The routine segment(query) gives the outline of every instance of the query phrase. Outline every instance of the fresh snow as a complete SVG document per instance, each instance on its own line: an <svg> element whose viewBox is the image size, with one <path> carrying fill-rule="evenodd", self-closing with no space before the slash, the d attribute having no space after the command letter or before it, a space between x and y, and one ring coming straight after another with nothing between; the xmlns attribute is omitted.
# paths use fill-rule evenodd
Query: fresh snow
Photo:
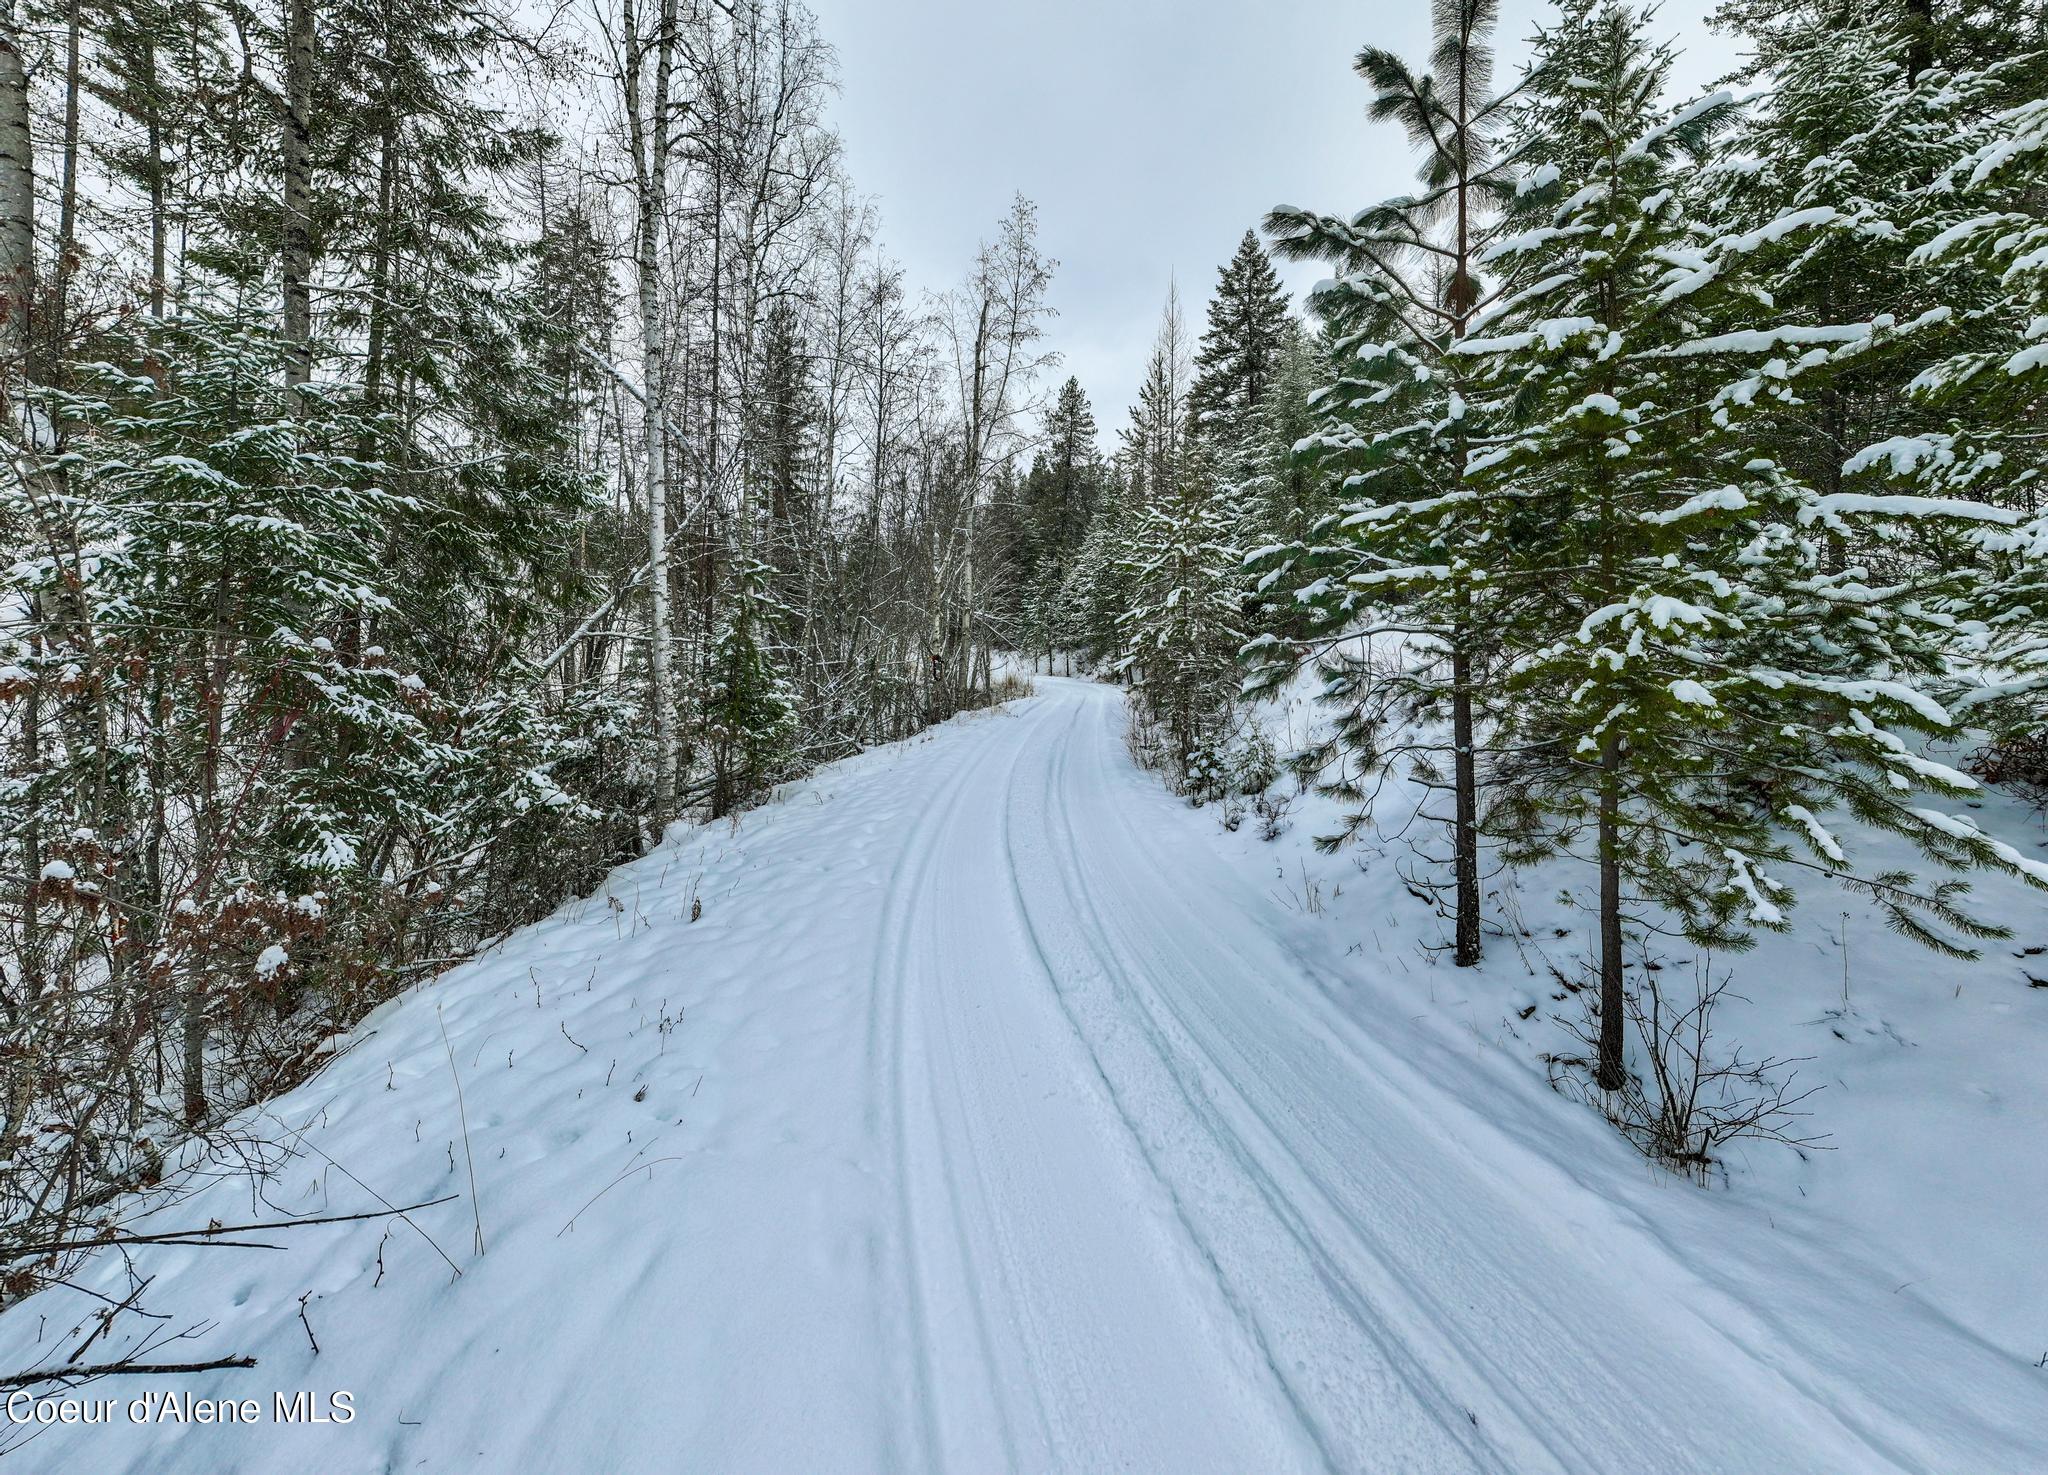
<svg viewBox="0 0 2048 1475"><path fill-rule="evenodd" d="M1731 105L1735 100L1729 91L1717 91L1701 97L1675 111L1668 119L1654 127L1628 146L1622 155L1624 159L1646 157L1662 139L1712 111Z"/></svg>
<svg viewBox="0 0 2048 1475"><path fill-rule="evenodd" d="M827 768L735 822L675 830L602 890L370 1016L318 1076L242 1124L294 1148L257 1191L231 1163L156 1214L158 1228L349 1212L458 1195L410 1217L269 1233L282 1250L138 1247L150 1308L202 1333L158 1356L256 1355L258 1367L177 1380L200 1397L347 1390L357 1414L347 1425L53 1427L33 1433L24 1468L105 1472L323 1471L1157 1472L2013 1472L2045 1468L2040 1248L2043 1012L2024 988L1856 934L1855 1005L1814 1022L1848 964L1810 937L1769 938L1744 974L1761 1003L1743 1026L1792 1032L1816 1056L1840 1153L1743 1152L1726 1187L1705 1191L1650 1165L1543 1078L1548 949L1567 960L1577 924L1530 886L1480 971L1442 963L1440 920L1403 888L1404 853L1389 839L1327 857L1311 848L1325 801L1271 846L1178 802L1128 757L1118 690L1039 676L1039 696ZM0 1320L6 1368L65 1357L129 1281L107 1254ZM121 1317L94 1355L130 1352L138 1322ZM1299 690L1269 719L1305 737ZM125 1379L88 1390L127 1399L164 1380Z"/></svg>

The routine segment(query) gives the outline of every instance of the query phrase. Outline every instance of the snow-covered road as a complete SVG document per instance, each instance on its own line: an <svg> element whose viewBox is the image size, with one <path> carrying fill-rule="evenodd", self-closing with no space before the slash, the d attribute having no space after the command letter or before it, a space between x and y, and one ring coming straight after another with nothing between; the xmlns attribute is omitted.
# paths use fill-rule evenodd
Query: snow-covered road
<svg viewBox="0 0 2048 1475"><path fill-rule="evenodd" d="M305 1136L268 1198L295 1214L371 1208L348 1174L395 1201L467 1189L453 1078L463 1086L486 1254L476 1256L467 1200L419 1217L465 1272L456 1280L424 1236L377 1224L301 1230L284 1252L159 1250L140 1258L156 1309L216 1324L181 1353L254 1352L260 1367L190 1383L220 1397L348 1389L357 1415L344 1427L54 1429L28 1444L25 1469L268 1470L1435 1472L2024 1472L2040 1454L2044 1388L2007 1355L1888 1286L1852 1245L1772 1226L1652 1170L1500 1052L1410 1020L1402 996L1450 986L1341 949L1289 914L1126 754L1118 691L1040 677L1040 696L831 768L737 825L680 832L608 888L370 1020L352 1051L272 1110ZM91 1302L56 1289L0 1321L8 1366L67 1350ZM227 1178L163 1215L167 1223L251 1217L247 1182Z"/></svg>

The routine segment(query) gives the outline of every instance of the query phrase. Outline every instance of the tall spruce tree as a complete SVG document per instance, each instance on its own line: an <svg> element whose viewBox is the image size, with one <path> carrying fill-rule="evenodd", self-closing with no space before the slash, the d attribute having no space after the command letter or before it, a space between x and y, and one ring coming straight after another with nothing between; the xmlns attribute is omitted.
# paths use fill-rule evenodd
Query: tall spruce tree
<svg viewBox="0 0 2048 1475"><path fill-rule="evenodd" d="M1921 543L1932 557L1971 575L1945 606L1958 622L1958 671L1949 693L1952 706L1991 729L1986 772L2038 787L2048 782L2048 499L2042 493L2048 458L2039 434L2048 396L2048 235L2039 207L2048 182L2048 52L2023 52L1961 76L1935 75L1923 88L1942 97L1954 125L1939 136L1954 155L1904 201L1909 252L1904 276L1945 300L1942 334L1905 386L1905 399L1921 420L1862 447L1846 464L1850 476L1890 507L1900 491L1924 498Z"/></svg>
<svg viewBox="0 0 2048 1475"><path fill-rule="evenodd" d="M1046 418L1042 459L1045 476L1033 493L1032 526L1041 561L1049 560L1062 570L1072 558L1098 505L1103 474L1097 427L1088 399L1077 379L1070 376L1063 384Z"/></svg>
<svg viewBox="0 0 2048 1475"><path fill-rule="evenodd" d="M1196 434L1225 445L1250 437L1257 414L1270 395L1297 330L1284 289L1255 233L1247 230L1231 260L1219 270L1218 285L1209 302L1205 326L1195 355L1188 404Z"/></svg>

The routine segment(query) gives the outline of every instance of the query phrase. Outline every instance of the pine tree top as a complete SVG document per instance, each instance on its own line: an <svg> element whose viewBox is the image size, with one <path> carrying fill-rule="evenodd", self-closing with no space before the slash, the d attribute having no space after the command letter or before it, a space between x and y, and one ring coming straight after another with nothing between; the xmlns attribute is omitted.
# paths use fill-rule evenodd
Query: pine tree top
<svg viewBox="0 0 2048 1475"><path fill-rule="evenodd" d="M1226 433L1242 429L1243 422L1260 407L1271 387L1282 355L1296 329L1286 292L1255 232L1246 230L1232 259L1220 269L1217 289L1208 306L1206 322L1195 356L1189 407L1196 428L1207 433Z"/></svg>

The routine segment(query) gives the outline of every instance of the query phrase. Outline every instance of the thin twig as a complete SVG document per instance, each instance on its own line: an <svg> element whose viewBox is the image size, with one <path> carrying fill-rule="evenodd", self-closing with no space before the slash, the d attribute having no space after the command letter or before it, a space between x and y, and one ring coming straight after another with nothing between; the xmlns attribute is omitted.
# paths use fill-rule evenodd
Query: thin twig
<svg viewBox="0 0 2048 1475"><path fill-rule="evenodd" d="M168 1231L158 1234L118 1235L72 1242L51 1242L12 1247L0 1252L0 1261L50 1253L68 1253L115 1245L182 1244L242 1245L248 1243L218 1239L219 1235L354 1221L399 1215L451 1201L460 1195L447 1195L440 1198L400 1208L388 1206L381 1210L356 1213L215 1226L198 1229Z"/></svg>
<svg viewBox="0 0 2048 1475"><path fill-rule="evenodd" d="M482 1255L485 1250L469 1132L466 1117L466 1109L459 1075L440 1006L437 1002L436 1012L457 1094L459 1118L465 1152L473 1214L476 1253Z"/></svg>
<svg viewBox="0 0 2048 1475"><path fill-rule="evenodd" d="M228 1368L249 1368L257 1365L255 1357L239 1356L200 1362L163 1364L117 1363L66 1367L42 1371L0 1376L0 1387L19 1387L47 1381L62 1382L120 1374L172 1374L197 1372Z"/></svg>
<svg viewBox="0 0 2048 1475"><path fill-rule="evenodd" d="M463 1274L462 1269L430 1235L410 1217L410 1212L391 1205L389 1200L365 1183L351 1171L301 1133L302 1145L312 1150L359 1187L383 1204L424 1239L451 1268L457 1278ZM263 1114L291 1131L289 1126L266 1109ZM448 1201L444 1198L435 1200L421 1207Z"/></svg>

